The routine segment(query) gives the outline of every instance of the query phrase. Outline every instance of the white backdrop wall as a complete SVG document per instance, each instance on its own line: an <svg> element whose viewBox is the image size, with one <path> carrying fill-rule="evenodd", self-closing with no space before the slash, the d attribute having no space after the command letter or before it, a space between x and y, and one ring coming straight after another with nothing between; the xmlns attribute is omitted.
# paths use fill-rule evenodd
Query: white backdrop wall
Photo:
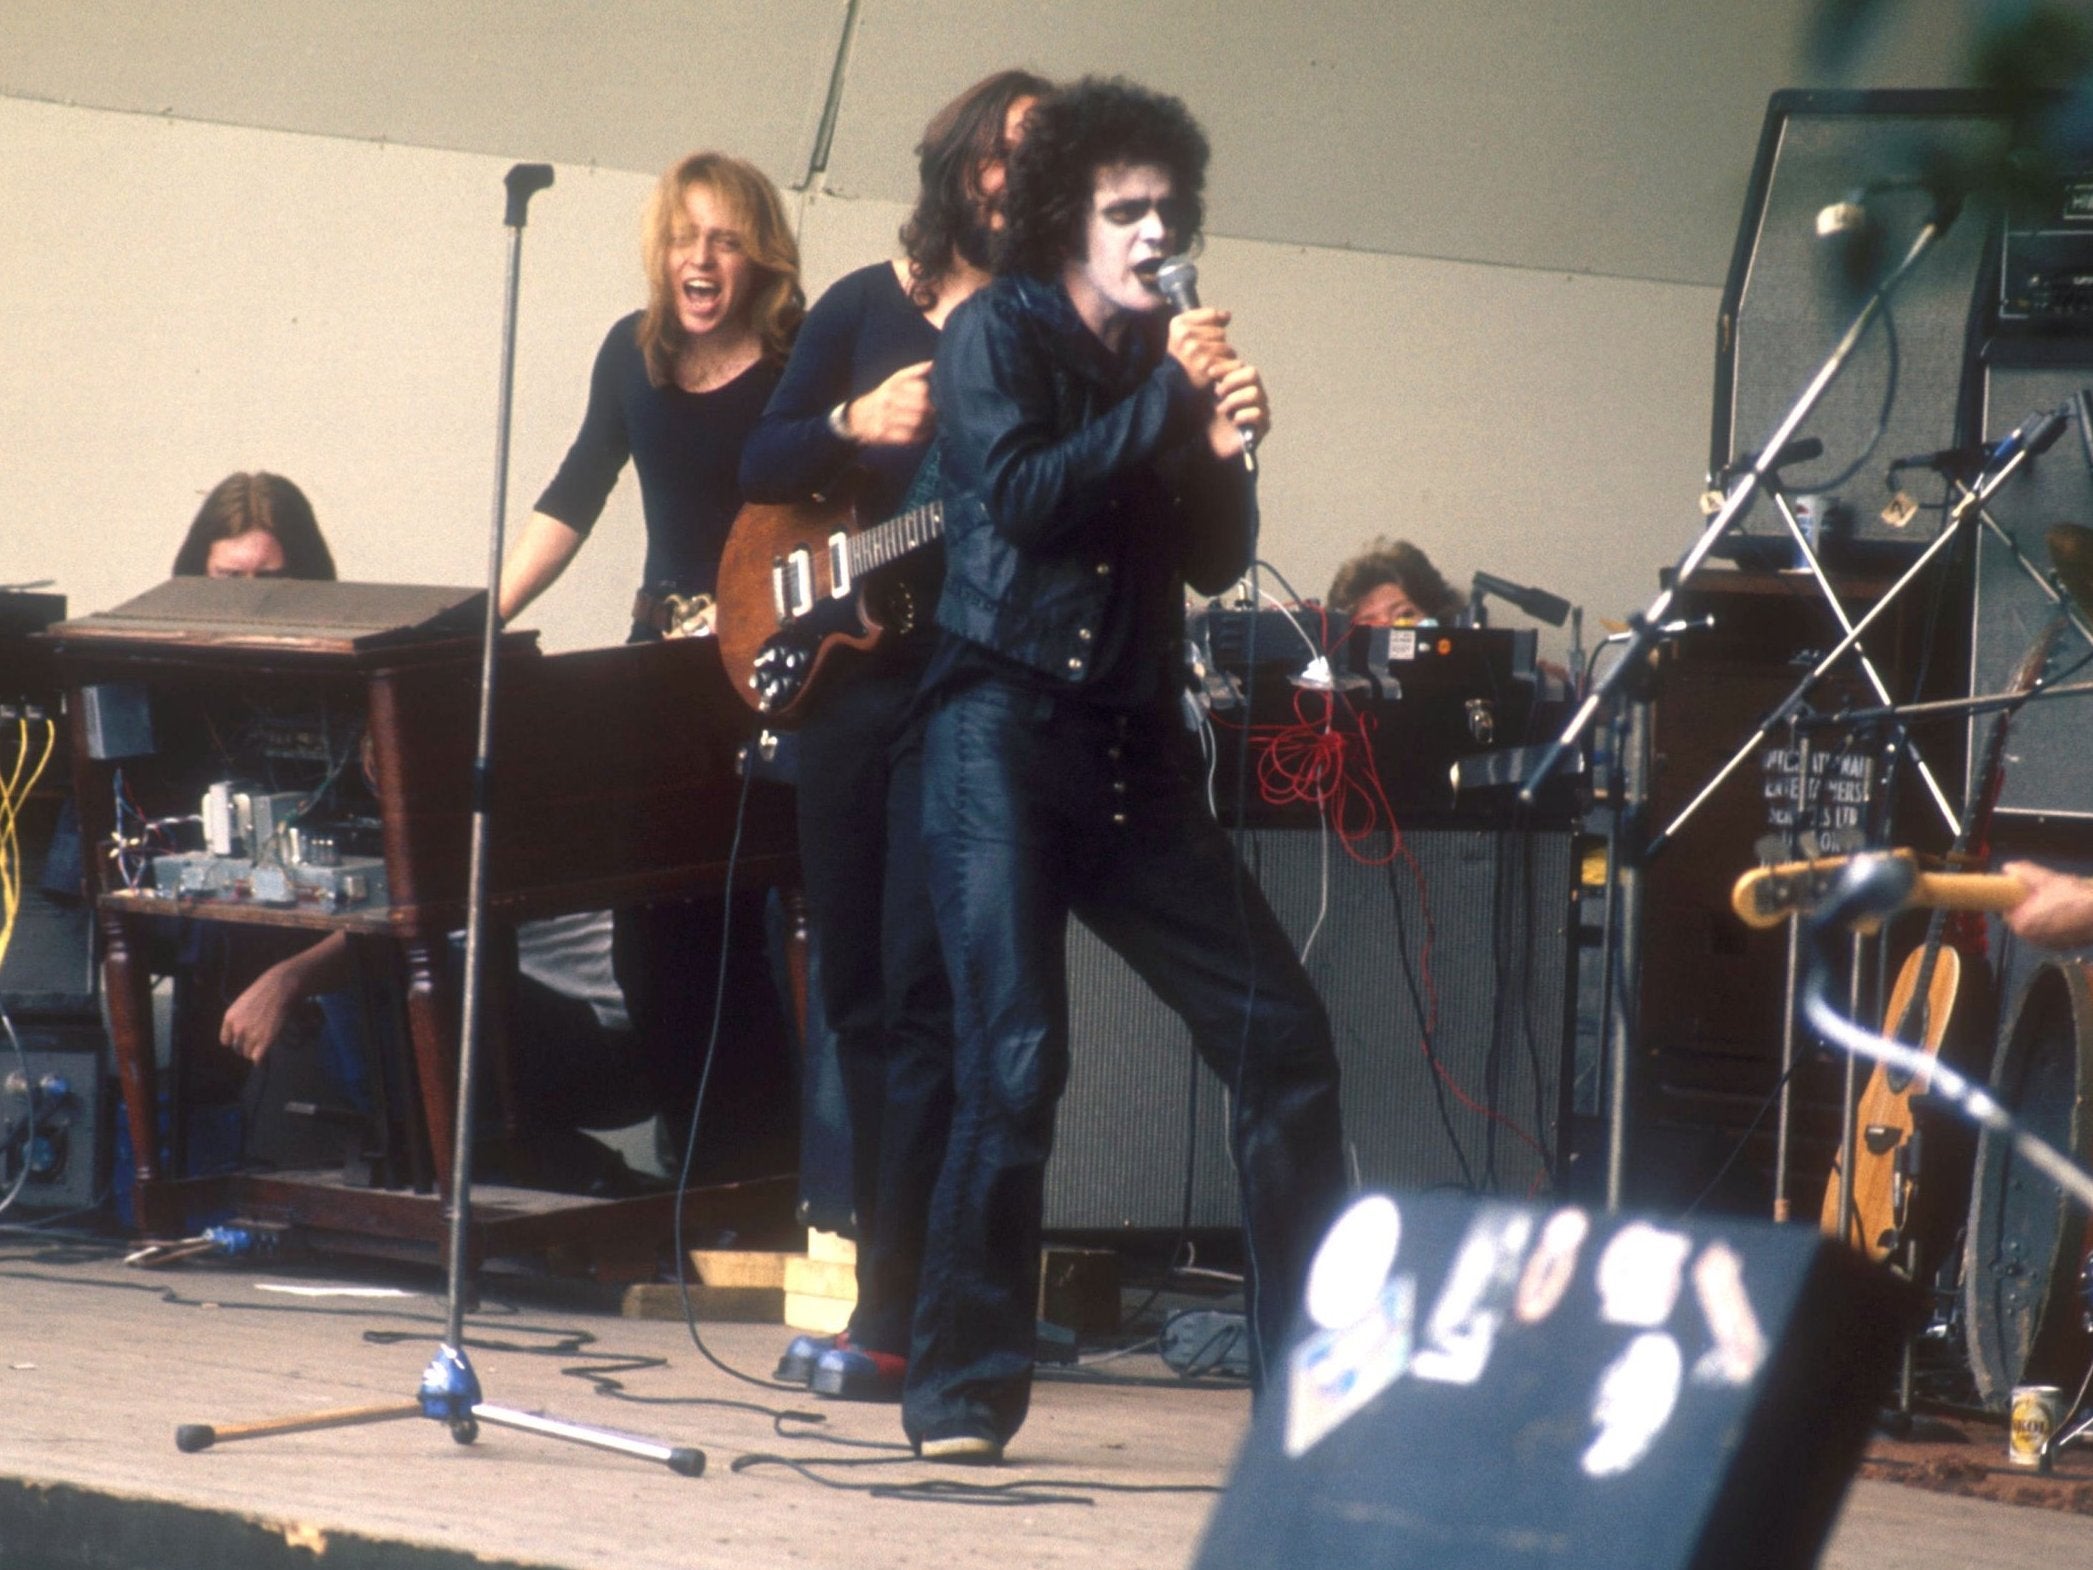
<svg viewBox="0 0 2093 1570"><path fill-rule="evenodd" d="M758 8L657 0L606 11L577 0L346 0L323 11L250 0L0 0L0 264L9 313L0 344L1 583L52 577L84 612L158 583L203 491L233 468L271 467L306 487L347 577L478 584L485 572L506 235L501 174L519 158L558 166L526 229L509 511L520 520L572 437L601 333L641 298L637 217L655 172L692 145L736 148L795 190L810 287L890 250L913 184L912 143L935 106L987 70L1021 61L1056 77L1112 68L1185 94L1216 143L1203 294L1238 309L1238 338L1271 382L1279 424L1264 467L1265 553L1303 593L1318 594L1341 558L1376 532L1415 537L1458 582L1476 567L1555 589L1607 617L1641 604L1691 534L1705 453L1718 290L1767 93L1796 81L1801 0L1737 7L1638 0L1318 0L1280 17L1197 0L1061 0L1027 7L961 0L783 0ZM555 648L616 639L640 567L640 511L628 480L578 564L534 614ZM1952 85L1958 4L1915 0L1916 18L1868 59L1869 85Z"/></svg>

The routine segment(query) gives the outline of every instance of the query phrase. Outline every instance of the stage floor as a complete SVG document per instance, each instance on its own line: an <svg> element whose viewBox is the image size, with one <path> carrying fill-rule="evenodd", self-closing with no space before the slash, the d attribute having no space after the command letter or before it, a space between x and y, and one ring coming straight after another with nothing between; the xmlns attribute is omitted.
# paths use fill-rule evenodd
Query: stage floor
<svg viewBox="0 0 2093 1570"><path fill-rule="evenodd" d="M372 1272L191 1264L153 1273L123 1267L117 1249L0 1237L0 1563L49 1570L135 1564L145 1570L324 1563L336 1570L368 1566L751 1567L983 1566L1147 1570L1189 1563L1249 1412L1242 1388L1184 1384L1152 1357L1130 1356L1098 1367L1120 1383L1043 1379L1008 1466L990 1471L927 1466L905 1455L894 1409L812 1401L741 1383L708 1364L678 1323L634 1320L490 1281L484 1310L468 1320L468 1348L488 1401L704 1449L710 1464L703 1477L493 1426L467 1447L422 1418L176 1451L177 1425L238 1423L311 1411L412 1400L444 1319L435 1282L407 1277L408 1296L348 1295L400 1289ZM2093 1519L1865 1481L1856 1484L1823 1564L1843 1570L2049 1570L2093 1555ZM730 1366L766 1375L785 1337L777 1327L726 1323L705 1328L706 1344ZM911 1494L904 1485L994 1487L996 1495ZM823 1482L758 1456L810 1463ZM782 1411L813 1412L821 1423L774 1417Z"/></svg>

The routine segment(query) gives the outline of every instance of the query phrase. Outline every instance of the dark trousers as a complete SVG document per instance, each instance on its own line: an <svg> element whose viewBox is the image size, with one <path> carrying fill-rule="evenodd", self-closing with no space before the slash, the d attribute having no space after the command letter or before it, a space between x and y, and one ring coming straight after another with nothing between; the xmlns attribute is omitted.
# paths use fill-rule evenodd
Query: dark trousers
<svg viewBox="0 0 2093 1570"><path fill-rule="evenodd" d="M986 680L947 698L927 722L923 811L937 917L956 995L958 1098L949 1148L933 1201L903 1414L911 1437L982 1427L1007 1442L1027 1413L1034 1348L1044 1170L1069 1061L1066 930L1072 913L1119 953L1189 1026L1196 1050L1233 1094L1231 1138L1245 1215L1254 1370L1285 1333L1311 1252L1345 1192L1336 1062L1326 1013L1271 910L1200 799L1189 737L1171 714L1132 717Z"/></svg>
<svg viewBox="0 0 2093 1570"><path fill-rule="evenodd" d="M798 817L806 898L819 949L822 998L835 1045L850 1125L852 1202L856 1221L858 1302L849 1327L853 1344L883 1352L906 1354L927 1212L945 1147L951 1113L952 1003L930 906L921 841L921 727L909 722L917 671L905 663L863 667L826 693L799 733Z"/></svg>
<svg viewBox="0 0 2093 1570"><path fill-rule="evenodd" d="M765 889L736 890L730 914L717 893L618 910L613 917L613 965L638 1037L638 1057L652 1103L662 1118L660 1155L671 1173L682 1165L702 1079L704 1097L691 1171L694 1182L723 1182L791 1172L796 1168L798 1085L787 1020L766 957ZM724 995L708 1074L705 1055L713 1039L716 998ZM720 988L722 944L726 950L724 990Z"/></svg>

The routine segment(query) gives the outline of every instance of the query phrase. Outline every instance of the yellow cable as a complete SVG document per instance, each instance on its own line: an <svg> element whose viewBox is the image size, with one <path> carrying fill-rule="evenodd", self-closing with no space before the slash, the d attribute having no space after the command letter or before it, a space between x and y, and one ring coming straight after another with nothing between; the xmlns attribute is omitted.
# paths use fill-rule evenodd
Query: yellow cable
<svg viewBox="0 0 2093 1570"><path fill-rule="evenodd" d="M14 771L4 786L0 786L0 965L4 963L11 946L21 902L18 824L20 807L37 786L55 751L56 735L55 722L46 718L43 751L25 783L21 775L30 750L27 717L18 721L18 754Z"/></svg>
<svg viewBox="0 0 2093 1570"><path fill-rule="evenodd" d="M18 750L14 768L4 783L0 783L0 964L4 964L10 948L19 905L18 844L16 828L15 790L27 761L29 747L27 721L18 720Z"/></svg>

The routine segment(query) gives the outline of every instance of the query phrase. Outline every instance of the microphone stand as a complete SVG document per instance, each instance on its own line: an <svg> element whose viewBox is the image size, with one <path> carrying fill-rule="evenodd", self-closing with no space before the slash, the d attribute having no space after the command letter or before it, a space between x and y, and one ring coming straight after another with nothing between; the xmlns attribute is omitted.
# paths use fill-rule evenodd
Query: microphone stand
<svg viewBox="0 0 2093 1570"><path fill-rule="evenodd" d="M1606 1207L1615 1212L1621 1207L1625 1182L1629 1087L1637 1049L1632 1008L1620 1008L1617 1001L1639 997L1641 933L1645 920L1645 863L1661 844L1620 839L1626 829L1639 828L1647 797L1651 691L1648 672L1676 598L1731 527L1748 509L1784 449L1849 360L1887 298L1946 231L1956 214L1938 207L1921 226L1904 256L1869 296L1827 358L1759 451L1759 455L1685 554L1647 609L1630 618L1630 638L1624 655L1585 696L1558 737L1544 748L1518 794L1522 806L1532 806L1549 774L1584 735L1603 706L1618 700L1634 707L1625 731L1637 766L1625 771L1624 784L1637 798L1617 803L1609 833L1608 867L1620 880L1621 973L1611 1034Z"/></svg>
<svg viewBox="0 0 2093 1570"><path fill-rule="evenodd" d="M2089 646L2093 648L2093 626L2089 626L2085 611L2046 574L2030 560L2008 531L2002 527L1983 504L1990 491L1979 497L1967 482L1958 477L1955 482L1964 505L1973 505L1983 528L2008 554L2025 575L2033 581L2058 609L2066 614L2073 629Z"/></svg>
<svg viewBox="0 0 2093 1570"><path fill-rule="evenodd" d="M1742 763L1752 756L1769 732L1784 720L1815 685L1851 649L1856 648L1868 629L1936 559L1959 538L1963 522L2038 450L2034 443L2020 445L2001 465L1979 477L1976 487L1963 486L1964 496L1947 517L1941 530L1910 566L1857 623L1850 622L1834 597L1832 602L1845 629L1844 637L1827 652L1737 751L1650 844L1648 854L1655 856ZM1959 818L1941 795L1936 797L1952 831ZM1871 667L1869 674L1884 704L1890 700ZM1928 771L1926 780L1937 793L1939 788Z"/></svg>
<svg viewBox="0 0 2093 1570"><path fill-rule="evenodd" d="M547 164L517 164L506 175L507 202L503 224L512 232L505 295L492 515L482 639L477 745L474 764L463 997L448 1252L447 1311L443 1338L425 1371L415 1401L299 1415L230 1426L186 1424L177 1429L176 1447L188 1453L219 1443L422 1416L443 1423L458 1444L473 1443L482 1423L521 1430L664 1464L679 1475L701 1476L707 1461L703 1451L488 1403L463 1349L465 1300L469 1294L471 1192L475 1118L475 1072L482 1031L494 716L498 669L499 611L522 235L530 197L553 184L555 171Z"/></svg>

